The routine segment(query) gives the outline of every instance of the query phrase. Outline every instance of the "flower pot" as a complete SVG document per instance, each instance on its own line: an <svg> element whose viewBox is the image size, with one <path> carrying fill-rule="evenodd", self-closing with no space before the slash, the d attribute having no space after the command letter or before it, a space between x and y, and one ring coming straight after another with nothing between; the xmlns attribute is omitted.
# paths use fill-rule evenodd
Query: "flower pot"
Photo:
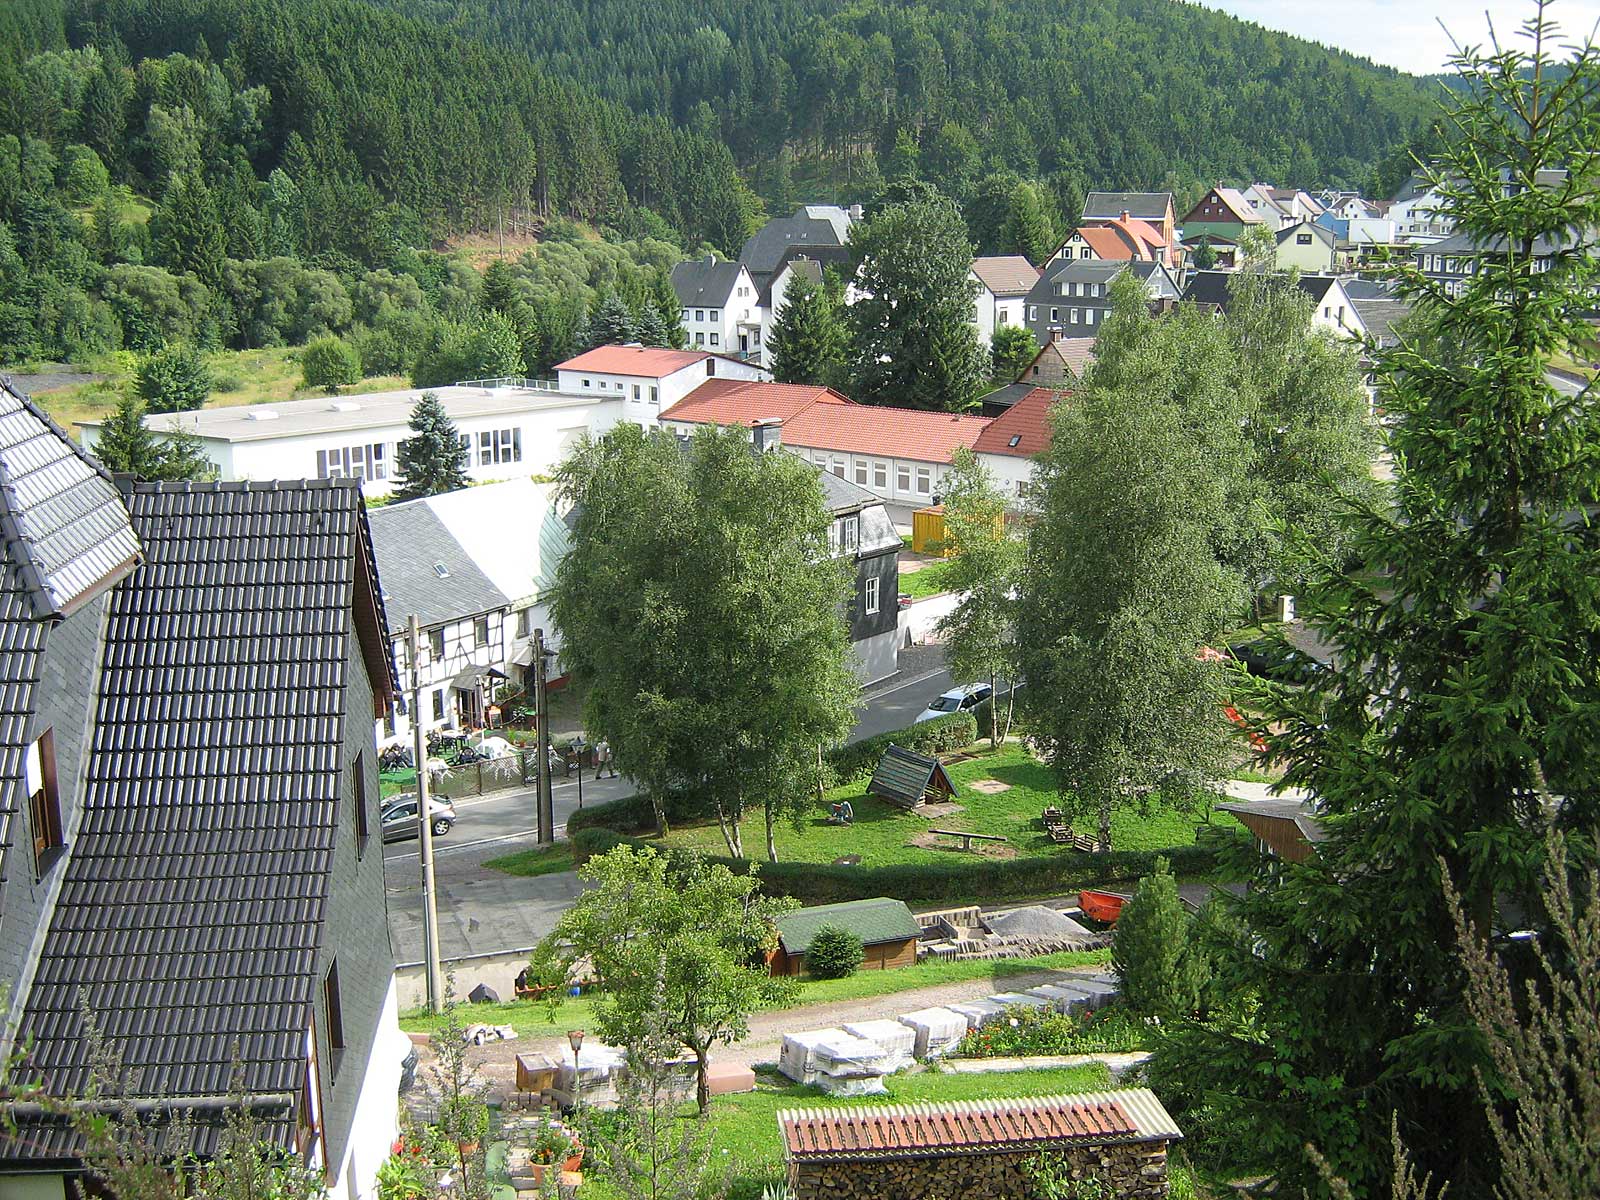
<svg viewBox="0 0 1600 1200"><path fill-rule="evenodd" d="M562 1165L562 1170L569 1172L574 1172L580 1169L584 1152L582 1147L577 1147L572 1154L565 1159Z"/></svg>
<svg viewBox="0 0 1600 1200"><path fill-rule="evenodd" d="M473 1155L478 1151L480 1144L478 1140L458 1142L458 1149L463 1158Z"/></svg>

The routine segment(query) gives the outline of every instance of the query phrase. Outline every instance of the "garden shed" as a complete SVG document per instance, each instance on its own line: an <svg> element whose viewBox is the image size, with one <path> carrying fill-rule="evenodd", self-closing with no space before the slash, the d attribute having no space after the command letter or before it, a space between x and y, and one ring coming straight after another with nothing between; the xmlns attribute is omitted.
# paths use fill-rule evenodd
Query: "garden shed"
<svg viewBox="0 0 1600 1200"><path fill-rule="evenodd" d="M909 809L915 809L928 800L953 798L956 790L943 765L935 758L891 744L884 753L867 787L867 792Z"/></svg>
<svg viewBox="0 0 1600 1200"><path fill-rule="evenodd" d="M904 901L884 897L803 908L781 915L776 920L780 941L769 966L773 975L796 975L805 971L805 956L818 931L829 925L847 929L861 940L864 951L863 969L887 969L913 965L916 961L920 926Z"/></svg>

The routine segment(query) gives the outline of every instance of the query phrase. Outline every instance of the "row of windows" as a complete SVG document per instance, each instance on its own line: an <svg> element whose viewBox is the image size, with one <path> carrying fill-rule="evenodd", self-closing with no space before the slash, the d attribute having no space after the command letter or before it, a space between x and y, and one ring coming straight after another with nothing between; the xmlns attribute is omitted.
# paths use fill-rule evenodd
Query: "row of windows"
<svg viewBox="0 0 1600 1200"><path fill-rule="evenodd" d="M363 480L384 480L388 478L386 444L378 443L316 451L317 478L351 478Z"/></svg>
<svg viewBox="0 0 1600 1200"><path fill-rule="evenodd" d="M1073 325L1084 324L1092 326L1097 323L1099 310L1095 308L1074 308L1068 310L1068 323ZM1056 324L1061 323L1061 309L1057 307L1049 307L1049 323ZM1038 306L1028 306L1028 321L1038 321Z"/></svg>
<svg viewBox="0 0 1600 1200"><path fill-rule="evenodd" d="M702 322L708 319L706 315L707 310L696 309L694 312L694 320L698 322ZM715 322L721 319L721 309L709 309L709 320Z"/></svg>
<svg viewBox="0 0 1600 1200"><path fill-rule="evenodd" d="M829 532L830 552L834 555L855 553L859 549L860 541L860 519L858 514L850 514L831 523Z"/></svg>
<svg viewBox="0 0 1600 1200"><path fill-rule="evenodd" d="M1105 285L1097 283L1082 283L1074 281L1057 284L1057 296L1081 296L1091 298L1098 298L1107 290Z"/></svg>
<svg viewBox="0 0 1600 1200"><path fill-rule="evenodd" d="M895 463L895 489L901 493L913 493L913 480L916 495L931 496L934 479L934 468L926 466L914 467L906 463ZM853 465L853 477L856 484L883 492L888 490L890 466L888 462L857 457ZM812 461L842 479L849 477L847 459L841 455L817 452L810 456ZM945 473L942 469L940 473L941 480Z"/></svg>

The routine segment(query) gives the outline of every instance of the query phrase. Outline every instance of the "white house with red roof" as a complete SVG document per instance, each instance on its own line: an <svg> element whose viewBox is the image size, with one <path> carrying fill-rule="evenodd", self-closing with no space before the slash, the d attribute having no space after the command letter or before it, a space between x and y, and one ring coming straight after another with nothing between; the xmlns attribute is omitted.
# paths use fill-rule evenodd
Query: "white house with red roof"
<svg viewBox="0 0 1600 1200"><path fill-rule="evenodd" d="M1169 260L1169 248L1163 234L1151 223L1124 214L1113 220L1082 225L1060 244L1047 262L1065 261L1157 261L1165 263Z"/></svg>
<svg viewBox="0 0 1600 1200"><path fill-rule="evenodd" d="M972 446L980 464L989 471L1013 508L1025 507L1031 485L1033 460L1048 447L1052 433L1050 414L1053 408L1067 397L1068 392L1037 386L1009 407L1005 412L989 421Z"/></svg>
<svg viewBox="0 0 1600 1200"><path fill-rule="evenodd" d="M687 436L699 425L762 427L764 439L777 439L785 449L835 475L864 487L893 507L905 510L894 514L903 521L910 510L935 503L957 447L972 448L989 423L986 417L858 404L825 387L751 382L720 378L706 382L659 417L663 427Z"/></svg>
<svg viewBox="0 0 1600 1200"><path fill-rule="evenodd" d="M746 381L770 380L770 373L756 364L701 350L676 350L628 344L597 347L556 365L558 391L579 397L598 396L621 401L621 418L648 428L655 425L660 415L683 399L691 391L712 378Z"/></svg>

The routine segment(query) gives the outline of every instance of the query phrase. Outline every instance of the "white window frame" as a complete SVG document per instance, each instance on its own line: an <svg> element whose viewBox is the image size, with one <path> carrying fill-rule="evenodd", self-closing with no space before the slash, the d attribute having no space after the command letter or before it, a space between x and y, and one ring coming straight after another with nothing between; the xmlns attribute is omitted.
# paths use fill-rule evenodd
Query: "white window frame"
<svg viewBox="0 0 1600 1200"><path fill-rule="evenodd" d="M880 490L887 490L889 481L889 466L887 462L875 459L872 464L873 474L873 486Z"/></svg>
<svg viewBox="0 0 1600 1200"><path fill-rule="evenodd" d="M867 459L857 457L854 462L854 482L859 486L867 487L869 466Z"/></svg>
<svg viewBox="0 0 1600 1200"><path fill-rule="evenodd" d="M931 467L916 467L916 484L917 494L921 496L932 496L933 474Z"/></svg>
<svg viewBox="0 0 1600 1200"><path fill-rule="evenodd" d="M896 463L896 490L901 493L910 494L912 485L912 474L910 464Z"/></svg>
<svg viewBox="0 0 1600 1200"><path fill-rule="evenodd" d="M874 615L880 611L880 590L881 580L876 576L871 576L866 580L864 599L864 610L866 615Z"/></svg>

